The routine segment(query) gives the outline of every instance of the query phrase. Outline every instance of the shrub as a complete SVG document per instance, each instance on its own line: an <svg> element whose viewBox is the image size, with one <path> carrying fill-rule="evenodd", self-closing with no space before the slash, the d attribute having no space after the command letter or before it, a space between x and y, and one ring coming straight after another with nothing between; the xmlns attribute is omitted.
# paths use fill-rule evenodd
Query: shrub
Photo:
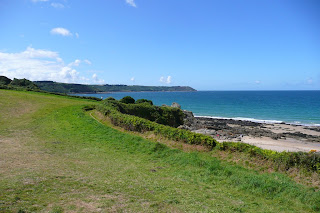
<svg viewBox="0 0 320 213"><path fill-rule="evenodd" d="M179 109L178 108L166 107L161 107L152 105L148 102L139 103L133 104L125 104L119 101L113 100L107 100L107 99L102 102L107 106L110 106L114 108L120 112L126 114L133 115L150 120L156 122L160 124L168 125L173 127L177 127L183 124L183 120L184 116L183 112Z"/></svg>
<svg viewBox="0 0 320 213"><path fill-rule="evenodd" d="M138 104L143 103L148 103L152 105L153 105L153 102L151 100L143 99L139 99L134 103Z"/></svg>
<svg viewBox="0 0 320 213"><path fill-rule="evenodd" d="M115 104L114 100L113 102L108 101L108 104L101 104L97 105L96 109L105 115L109 117L112 123L117 126L120 126L130 131L137 131L139 132L152 131L156 134L172 140L178 141L182 141L186 143L193 144L199 144L210 147L214 147L216 145L216 141L210 136L200 134L191 132L187 130L175 128L168 126L156 123L146 119L131 115L121 113L117 108L118 105L113 105Z"/></svg>
<svg viewBox="0 0 320 213"><path fill-rule="evenodd" d="M109 97L105 100L112 101L116 100L116 99L112 97Z"/></svg>
<svg viewBox="0 0 320 213"><path fill-rule="evenodd" d="M0 76L0 85L7 85L11 83L9 82L13 81L5 76Z"/></svg>
<svg viewBox="0 0 320 213"><path fill-rule="evenodd" d="M10 85L19 87L23 87L29 89L39 89L39 87L31 81L24 78L25 79L19 79L13 78L15 79L11 81L10 84Z"/></svg>
<svg viewBox="0 0 320 213"><path fill-rule="evenodd" d="M134 99L130 96L127 96L123 97L120 101L121 103L130 104L134 104L135 103L135 99Z"/></svg>

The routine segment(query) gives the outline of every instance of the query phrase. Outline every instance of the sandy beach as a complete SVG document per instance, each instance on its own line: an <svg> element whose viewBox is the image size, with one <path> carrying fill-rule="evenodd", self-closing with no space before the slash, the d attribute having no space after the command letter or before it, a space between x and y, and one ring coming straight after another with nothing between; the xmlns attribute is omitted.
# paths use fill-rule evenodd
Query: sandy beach
<svg viewBox="0 0 320 213"><path fill-rule="evenodd" d="M300 126L287 124L263 124L262 127L274 133L279 134L290 133L294 135L300 135L300 137L289 137L291 136L281 138L276 140L269 137L256 137L244 136L241 141L250 144L255 145L262 148L267 149L278 151L290 151L295 152L299 151L308 152L312 150L320 151L320 142L316 142L315 140L309 140L308 137L313 136L312 138L320 140L320 133L319 128L313 127Z"/></svg>
<svg viewBox="0 0 320 213"><path fill-rule="evenodd" d="M274 124L266 123L260 123L242 120L225 119L202 117L193 117L192 112L185 112L186 115L185 120L185 125L180 128L188 129L194 132L210 135L220 142L228 141L237 142L243 142L263 148L281 152L282 151L286 151L299 152L297 151L308 152L313 150L320 152L320 126L306 126L281 123Z"/></svg>

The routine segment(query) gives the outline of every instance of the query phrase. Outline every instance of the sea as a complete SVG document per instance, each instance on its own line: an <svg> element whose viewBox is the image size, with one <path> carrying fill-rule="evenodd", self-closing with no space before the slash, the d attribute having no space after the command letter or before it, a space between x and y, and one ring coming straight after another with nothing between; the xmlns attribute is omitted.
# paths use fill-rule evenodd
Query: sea
<svg viewBox="0 0 320 213"><path fill-rule="evenodd" d="M320 91L198 91L194 92L123 92L96 94L76 94L80 96L91 96L106 99L104 98L112 97L116 99L120 99L126 96L130 96L136 99L148 99L153 101L154 105L161 105L163 104L170 105L174 102L180 103L182 109L192 111L195 116L200 116L216 118L243 120L247 120L262 123L283 123L311 126L320 126Z"/></svg>

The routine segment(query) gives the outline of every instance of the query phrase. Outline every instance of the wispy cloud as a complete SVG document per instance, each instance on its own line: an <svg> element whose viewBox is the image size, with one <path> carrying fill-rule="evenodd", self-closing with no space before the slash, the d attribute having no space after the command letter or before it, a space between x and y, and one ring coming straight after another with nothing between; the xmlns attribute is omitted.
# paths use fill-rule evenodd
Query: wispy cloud
<svg viewBox="0 0 320 213"><path fill-rule="evenodd" d="M93 74L92 78L94 82L94 83L103 84L104 82L104 80L98 78L97 74L95 74L97 73Z"/></svg>
<svg viewBox="0 0 320 213"><path fill-rule="evenodd" d="M73 62L69 63L68 67L69 66L71 67L75 66L79 66L81 62L81 60L77 59Z"/></svg>
<svg viewBox="0 0 320 213"><path fill-rule="evenodd" d="M130 80L130 81L135 82L135 77L131 77Z"/></svg>
<svg viewBox="0 0 320 213"><path fill-rule="evenodd" d="M171 84L172 80L172 77L171 76L165 77L161 76L163 77L160 77L160 82L168 84Z"/></svg>
<svg viewBox="0 0 320 213"><path fill-rule="evenodd" d="M33 2L45 2L50 0L30 0Z"/></svg>
<svg viewBox="0 0 320 213"><path fill-rule="evenodd" d="M66 36L72 36L72 34L68 29L59 27L58 28L54 28L50 31L51 33L52 34Z"/></svg>
<svg viewBox="0 0 320 213"><path fill-rule="evenodd" d="M52 4L51 2L51 6L58 9L62 9L66 7L62 4L60 3L53 2Z"/></svg>
<svg viewBox="0 0 320 213"><path fill-rule="evenodd" d="M134 0L126 0L126 3L133 7L137 7Z"/></svg>
<svg viewBox="0 0 320 213"><path fill-rule="evenodd" d="M89 65L91 65L93 63L87 59L85 59L84 62Z"/></svg>
<svg viewBox="0 0 320 213"><path fill-rule="evenodd" d="M34 81L37 80L49 80L68 83L81 83L90 81L90 80L80 75L80 73L74 68L80 66L81 60L77 59L66 66L64 62L57 52L54 52L49 50L35 49L29 46L25 51L16 53L12 53L0 52L0 75L6 76L10 78L26 78ZM96 79L92 79L95 81Z"/></svg>

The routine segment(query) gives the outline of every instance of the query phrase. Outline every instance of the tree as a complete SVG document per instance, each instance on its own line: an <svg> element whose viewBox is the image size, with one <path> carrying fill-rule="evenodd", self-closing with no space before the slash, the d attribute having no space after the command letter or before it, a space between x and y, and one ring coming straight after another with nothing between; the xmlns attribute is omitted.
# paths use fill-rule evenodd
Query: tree
<svg viewBox="0 0 320 213"><path fill-rule="evenodd" d="M12 80L8 78L5 76L0 76L0 85L6 85L10 84Z"/></svg>
<svg viewBox="0 0 320 213"><path fill-rule="evenodd" d="M153 102L151 100L143 99L139 99L135 102L136 104L143 103L148 103L152 105L153 105Z"/></svg>
<svg viewBox="0 0 320 213"><path fill-rule="evenodd" d="M126 104L134 104L135 103L135 99L134 99L130 96L126 96L124 97L119 101Z"/></svg>

